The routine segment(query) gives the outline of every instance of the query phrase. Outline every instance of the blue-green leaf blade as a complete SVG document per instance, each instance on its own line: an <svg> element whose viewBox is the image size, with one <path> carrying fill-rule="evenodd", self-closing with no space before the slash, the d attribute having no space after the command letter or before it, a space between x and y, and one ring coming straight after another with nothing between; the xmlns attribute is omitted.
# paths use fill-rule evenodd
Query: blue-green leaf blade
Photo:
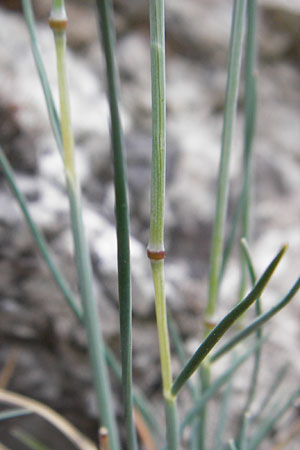
<svg viewBox="0 0 300 450"><path fill-rule="evenodd" d="M273 273L284 253L286 249L285 245L278 253L269 265L254 287L247 296L228 313L211 332L202 343L174 381L172 388L173 395L176 395L185 383L199 366L202 361L230 327L251 305L261 294L263 290L269 281Z"/></svg>

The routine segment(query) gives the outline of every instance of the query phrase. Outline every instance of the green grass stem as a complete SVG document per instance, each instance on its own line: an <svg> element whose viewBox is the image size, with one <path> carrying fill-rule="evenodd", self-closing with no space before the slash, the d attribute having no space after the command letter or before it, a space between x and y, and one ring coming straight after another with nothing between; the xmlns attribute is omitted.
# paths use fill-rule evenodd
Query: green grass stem
<svg viewBox="0 0 300 450"><path fill-rule="evenodd" d="M152 253L156 252L158 253L149 256L152 262L153 275L156 298L158 298L157 305L157 314L158 326L160 335L159 339L162 344L161 350L163 369L163 379L164 389L169 390L171 383L170 355L168 337L164 285L164 266L163 261L164 253L160 256L159 252L164 252L164 213L165 179L166 137L166 105L165 82L165 54L164 31L164 0L150 0L150 17L151 51L152 93L152 167L151 194L150 233L148 250Z"/></svg>
<svg viewBox="0 0 300 450"><path fill-rule="evenodd" d="M206 304L204 322L204 338L208 335L214 323L214 319L220 284L222 266L224 247L224 240L229 188L229 174L230 158L236 113L241 62L244 20L246 5L246 0L234 0L230 41L229 48L229 56L225 102L220 161L219 166L217 193L217 198L215 210L210 258L210 267L208 289L208 299ZM205 420L206 412L204 408L201 414L202 430L199 436L199 444L200 450L204 450ZM200 378L207 380L207 385L209 385L209 371L210 373L209 361L201 369ZM207 374L203 373L207 370Z"/></svg>
<svg viewBox="0 0 300 450"><path fill-rule="evenodd" d="M186 361L187 357L181 337L175 320L169 312L167 312L167 322L171 340L178 357L179 361L182 366L184 366Z"/></svg>
<svg viewBox="0 0 300 450"><path fill-rule="evenodd" d="M127 431L127 440L129 448L133 450L137 449L137 439L133 416L132 370L132 294L130 260L130 244L129 213L124 141L121 121L119 109L119 100L118 71L115 59L115 37L112 13L111 0L96 0L99 19L99 26L106 63L108 96L111 120L111 135L113 155L114 178L115 194L115 207L117 236L118 258L118 281L120 316L120 323L122 374L122 379L126 427Z"/></svg>
<svg viewBox="0 0 300 450"><path fill-rule="evenodd" d="M165 175L166 153L166 93L165 70L165 38L164 15L164 0L150 0L150 27L151 49L151 68L152 90L152 168L151 191L151 206L150 225L149 250L155 252L160 252L164 251L164 213L165 191Z"/></svg>
<svg viewBox="0 0 300 450"><path fill-rule="evenodd" d="M246 400L243 417L243 422L245 422L246 418L251 411L251 407L253 403L256 391L259 371L261 360L261 348L258 348L255 354L254 364L252 372L250 379L250 383ZM252 285L253 287L256 282L256 275L254 265L252 261L249 249L246 242L245 238L242 238L241 242L242 246L242 250L244 254L245 267L248 268ZM259 297L256 302L256 314L258 317L262 315L261 299ZM262 336L262 328L260 327L256 329L256 339L259 340ZM238 442L241 442L242 437L241 435L239 440L238 438Z"/></svg>
<svg viewBox="0 0 300 450"><path fill-rule="evenodd" d="M223 450L223 438L225 431L226 425L229 415L228 413L230 400L232 395L232 377L230 377L224 392L220 408L220 411L215 433L215 440L213 450ZM233 359L236 360L236 358Z"/></svg>
<svg viewBox="0 0 300 450"><path fill-rule="evenodd" d="M275 374L275 375L265 395L260 403L260 407L259 405L257 412L254 415L254 419L257 420L261 417L273 398L275 397L280 388L282 383L285 379L287 375L290 368L290 364L286 362L279 368L279 369Z"/></svg>
<svg viewBox="0 0 300 450"><path fill-rule="evenodd" d="M62 138L59 118L56 110L55 105L49 84L48 78L46 72L39 48L35 30L35 24L31 0L22 0L22 4L24 16L26 21L30 37L31 43L32 51L37 69L41 84L43 90L46 103L51 126L55 140L61 156L63 156L63 151Z"/></svg>
<svg viewBox="0 0 300 450"><path fill-rule="evenodd" d="M248 431L250 422L250 418L248 412L244 412L246 413L243 415L241 428L238 443L239 441L239 449L242 450L247 450L248 448Z"/></svg>
<svg viewBox="0 0 300 450"><path fill-rule="evenodd" d="M244 0L235 0L234 3L232 24L229 55L228 74L226 92L222 141L221 156L219 170L217 194L217 199L213 232L211 254L209 282L209 293L208 302L206 308L206 316L208 320L214 315L217 301L219 282L219 277L221 266L223 250L224 232L228 198L230 151L231 153L233 131L234 127L237 103L239 82L239 78L241 62L243 29L246 1Z"/></svg>
<svg viewBox="0 0 300 450"><path fill-rule="evenodd" d="M175 380L172 387L172 394L176 395L190 377L220 339L231 326L254 302L258 298L265 287L268 283L275 269L287 248L284 246L272 261L262 275L254 287L246 297L231 310L207 336L187 363Z"/></svg>
<svg viewBox="0 0 300 450"><path fill-rule="evenodd" d="M67 188L69 197L71 218L79 283L80 290L83 306L85 327L87 332L89 350L90 354L97 397L97 403L103 424L108 429L110 446L112 450L119 450L120 446L116 424L112 406L112 399L105 357L104 347L97 308L94 296L90 256L83 227L82 218L80 191L75 168L74 143L71 123L66 64L66 30L67 19L65 13L63 1L53 1L53 9L50 16L49 22L54 34L56 51L58 80L60 104L62 138L64 150L64 160Z"/></svg>
<svg viewBox="0 0 300 450"><path fill-rule="evenodd" d="M163 390L165 404L167 444L168 450L179 450L179 438L176 399L171 392L172 381L170 348L167 321L164 276L164 258L165 254L164 243L164 219L165 185L166 137L166 92L165 69L165 33L164 0L150 0L150 24L151 58L152 102L152 162L151 195L150 230L148 249L148 256L151 261L155 295L156 319L158 332Z"/></svg>
<svg viewBox="0 0 300 450"><path fill-rule="evenodd" d="M235 441L231 439L228 443L228 449L231 450L238 450L238 446L237 448Z"/></svg>
<svg viewBox="0 0 300 450"><path fill-rule="evenodd" d="M172 380L170 348L168 332L166 308L165 296L164 273L164 268L163 261L151 261L155 295L156 319L157 325L162 375L163 393L165 403L165 407L167 430L167 440L168 450L179 449L176 404L176 399L171 393Z"/></svg>
<svg viewBox="0 0 300 450"><path fill-rule="evenodd" d="M160 440L163 438L162 428L158 423L152 410L147 400L142 393L134 389L133 393L133 397L134 403L138 409L149 428ZM111 350L106 346L106 358L109 366L112 370L115 375L120 382L122 381L122 371L120 363L119 363Z"/></svg>
<svg viewBox="0 0 300 450"><path fill-rule="evenodd" d="M256 113L256 52L256 0L247 1L247 27L246 38L245 69L246 76L245 85L245 115L244 138L243 166L242 213L241 217L242 221L241 232L243 238L249 241L250 223L250 206L251 166L251 157L253 149L253 143L255 131ZM240 298L243 298L246 288L246 273L247 269L243 252L241 255L241 269L240 292Z"/></svg>
<svg viewBox="0 0 300 450"><path fill-rule="evenodd" d="M253 286L255 283L257 278L256 273L253 262L251 257L250 252L247 241L245 238L242 238L241 241L241 245L247 265L251 282Z"/></svg>
<svg viewBox="0 0 300 450"><path fill-rule="evenodd" d="M211 382L211 366L209 358L204 358L200 367L199 376L199 384L200 398L204 396L207 390L208 392ZM198 424L197 447L197 449L201 450L205 450L206 446L206 434L207 412L206 404L199 413Z"/></svg>
<svg viewBox="0 0 300 450"><path fill-rule="evenodd" d="M240 217L242 212L242 202L243 200L241 192L238 199L234 209L230 232L226 240L224 247L224 251L223 253L221 266L219 276L219 286L220 286L224 276L229 260L231 254L234 247L238 226L240 221Z"/></svg>
<svg viewBox="0 0 300 450"><path fill-rule="evenodd" d="M82 224L81 209L78 197L72 190L72 185L69 184L68 188L69 194L72 226L74 237L75 250L79 281L79 285L82 299L84 314L84 322L87 333L89 350L92 366L95 386L96 388L98 406L102 421L104 425L108 430L111 449L115 450L119 450L119 444L117 431L112 404L112 397L105 357L104 344L100 327L100 321L96 303L94 299L90 258Z"/></svg>
<svg viewBox="0 0 300 450"><path fill-rule="evenodd" d="M187 359L187 357L182 340L180 336L178 328L176 323L170 313L167 313L167 317L168 327L170 335L171 341L177 354L180 363L183 368L186 363ZM196 388L193 383L189 380L187 385L192 399L195 399L197 396Z"/></svg>

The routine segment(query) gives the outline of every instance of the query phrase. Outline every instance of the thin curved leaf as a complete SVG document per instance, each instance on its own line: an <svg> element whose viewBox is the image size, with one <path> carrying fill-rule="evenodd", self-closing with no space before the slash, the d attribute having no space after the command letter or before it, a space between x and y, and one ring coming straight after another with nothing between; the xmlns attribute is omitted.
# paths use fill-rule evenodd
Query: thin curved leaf
<svg viewBox="0 0 300 450"><path fill-rule="evenodd" d="M240 332L211 356L211 362L214 362L240 342L244 340L248 336L263 325L266 322L270 319L284 307L289 303L298 291L300 287L300 276L296 282L286 296L272 308L267 312L258 318L253 321L250 325Z"/></svg>
<svg viewBox="0 0 300 450"><path fill-rule="evenodd" d="M237 304L219 323L209 334L199 347L175 380L172 387L172 394L176 395L185 383L199 366L203 360L230 327L251 305L258 298L269 281L275 269L286 250L286 246L284 246L278 253L269 265L254 287L244 300Z"/></svg>

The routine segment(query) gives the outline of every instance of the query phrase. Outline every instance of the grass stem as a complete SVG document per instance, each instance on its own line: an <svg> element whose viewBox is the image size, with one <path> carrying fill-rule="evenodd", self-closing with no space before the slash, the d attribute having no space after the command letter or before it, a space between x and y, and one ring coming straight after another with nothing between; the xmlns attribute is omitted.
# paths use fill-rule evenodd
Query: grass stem
<svg viewBox="0 0 300 450"><path fill-rule="evenodd" d="M85 326L87 331L89 348L96 390L98 407L104 426L108 429L110 445L112 450L119 450L120 446L115 419L112 406L111 393L105 357L104 345L100 328L96 303L94 297L90 257L83 227L82 216L80 190L75 168L74 143L71 121L66 65L66 32L67 20L63 1L53 0L49 23L53 31L55 41L60 105L62 138L64 151L64 162L67 187L69 198L76 259L80 291L83 305Z"/></svg>
<svg viewBox="0 0 300 450"><path fill-rule="evenodd" d="M224 236L225 222L228 198L229 176L229 166L233 132L235 120L238 93L242 48L243 27L246 2L245 0L235 0L234 2L232 26L230 42L228 73L226 92L222 141L221 157L219 170L216 208L212 242L209 283L209 295L206 310L206 317L209 319L214 315L216 306L222 257Z"/></svg>
<svg viewBox="0 0 300 450"><path fill-rule="evenodd" d="M255 129L256 115L256 52L256 0L247 1L247 27L246 38L245 69L246 76L245 85L245 114L244 137L243 168L242 209L242 227L241 231L242 237L249 241L250 223L250 206L251 166L251 159ZM241 269L240 292L239 299L244 296L246 288L246 277L247 265L243 253L241 253Z"/></svg>
<svg viewBox="0 0 300 450"><path fill-rule="evenodd" d="M49 84L48 79L44 65L41 56L36 35L35 28L35 24L31 0L22 0L22 6L25 18L30 36L32 51L45 98L50 122L55 140L61 156L63 156L62 138L59 119Z"/></svg>
<svg viewBox="0 0 300 450"><path fill-rule="evenodd" d="M171 392L172 381L170 348L167 321L165 289L164 280L164 259L165 255L164 242L164 218L165 184L166 138L166 92L165 69L165 35L164 0L150 0L150 23L151 57L152 103L152 164L151 197L150 232L148 250L148 256L151 262L155 294L156 315L159 343L163 389L165 404L167 435L167 450L179 450L179 438L176 399Z"/></svg>
<svg viewBox="0 0 300 450"><path fill-rule="evenodd" d="M118 282L120 317L120 323L122 374L122 379L126 427L128 447L132 450L137 449L137 439L133 416L132 368L132 294L130 260L130 241L129 212L127 188L127 181L125 159L125 152L123 134L119 108L119 99L118 74L117 65L115 59L115 37L111 6L110 0L96 0L96 4L98 12L100 29L106 64L108 95L110 109L111 123L111 136L113 156L115 196L115 206L117 236L118 258Z"/></svg>
<svg viewBox="0 0 300 450"><path fill-rule="evenodd" d="M217 193L217 197L214 222L210 258L209 289L207 302L205 310L204 329L204 337L206 337L214 326L214 318L218 296L222 267L225 227L227 209L229 185L229 170L232 142L236 113L238 94L242 49L244 20L246 5L246 0L234 0L230 41L229 50L229 58L224 114L221 150L221 156L219 166ZM209 386L209 380L210 372L209 361L201 368L201 378L206 380L205 388ZM205 426L204 419L206 414L205 409L201 412L203 425L202 426L203 430L201 434L202 445L200 441L198 445L204 449L203 436L205 433Z"/></svg>

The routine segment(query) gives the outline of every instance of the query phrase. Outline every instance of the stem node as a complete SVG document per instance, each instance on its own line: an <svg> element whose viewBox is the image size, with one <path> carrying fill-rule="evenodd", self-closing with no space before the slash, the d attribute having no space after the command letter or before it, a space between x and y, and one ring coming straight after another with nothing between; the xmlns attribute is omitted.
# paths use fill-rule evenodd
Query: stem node
<svg viewBox="0 0 300 450"><path fill-rule="evenodd" d="M157 261L164 260L166 255L166 254L165 250L150 250L148 247L147 252L147 254L148 258L152 261Z"/></svg>
<svg viewBox="0 0 300 450"><path fill-rule="evenodd" d="M51 29L55 32L59 32L64 31L66 30L68 21L67 18L55 18L50 16L48 20L48 23Z"/></svg>

